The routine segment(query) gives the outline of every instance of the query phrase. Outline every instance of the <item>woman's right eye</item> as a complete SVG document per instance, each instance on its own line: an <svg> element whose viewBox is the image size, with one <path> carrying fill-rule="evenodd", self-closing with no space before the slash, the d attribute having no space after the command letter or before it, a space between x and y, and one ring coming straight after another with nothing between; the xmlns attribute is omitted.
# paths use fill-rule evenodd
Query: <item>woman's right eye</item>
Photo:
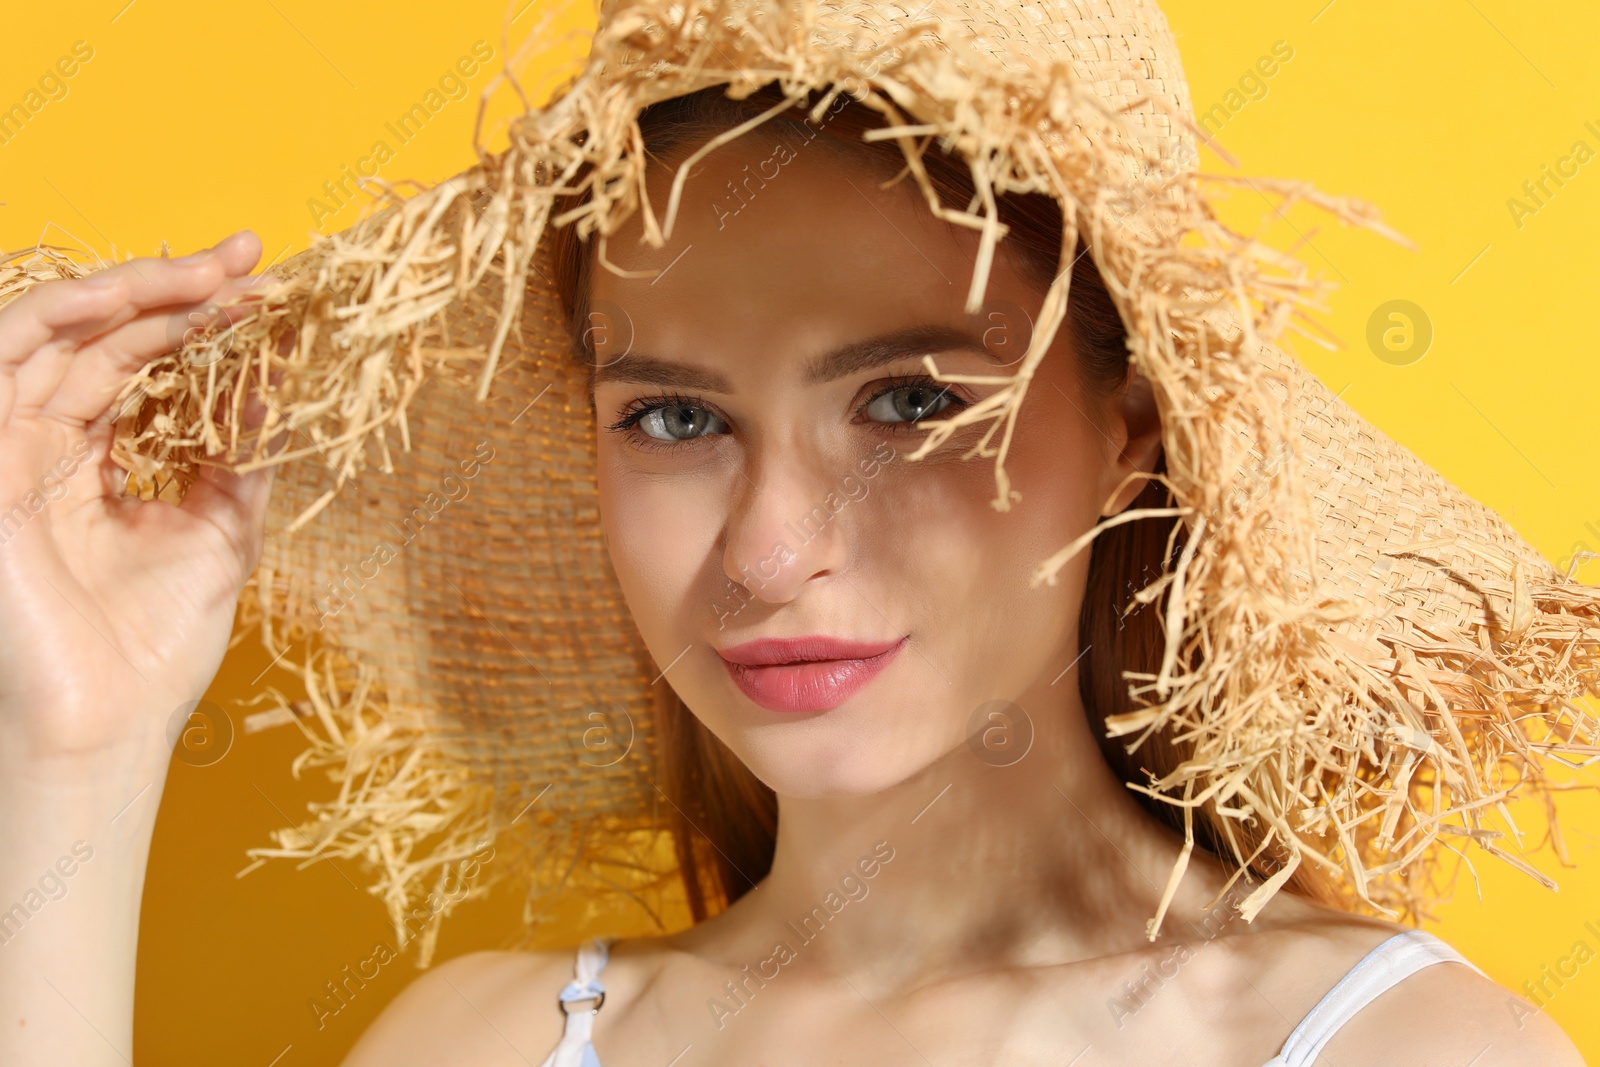
<svg viewBox="0 0 1600 1067"><path fill-rule="evenodd" d="M686 441L710 434L727 431L727 424L709 409L697 404L678 401L674 402L659 402L639 407L613 428L620 429L636 427L648 437L662 441Z"/></svg>

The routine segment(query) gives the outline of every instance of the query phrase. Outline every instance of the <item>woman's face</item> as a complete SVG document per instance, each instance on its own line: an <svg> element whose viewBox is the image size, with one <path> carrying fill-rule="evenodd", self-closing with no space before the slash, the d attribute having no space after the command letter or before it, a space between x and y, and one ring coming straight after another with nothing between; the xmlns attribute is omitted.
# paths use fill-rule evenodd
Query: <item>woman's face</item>
<svg viewBox="0 0 1600 1067"><path fill-rule="evenodd" d="M639 215L609 241L608 256L623 270L661 270L654 278L623 279L597 265L591 293L601 517L611 559L644 643L683 702L778 795L803 797L874 792L899 783L964 743L983 704L1014 700L1033 718L1078 708L1075 675L1052 687L1078 653L1077 622L1088 553L1080 553L1054 586L1029 587L1034 565L1091 527L1132 463L1148 470L1156 441L1129 443L1130 420L1114 400L1095 424L1063 327L1028 390L1005 463L1019 501L998 512L992 458L962 459L990 423L967 428L920 461L906 459L927 433L915 420L944 418L996 391L996 385L946 384L928 378L920 357L931 354L942 373L1009 376L1022 356L1043 291L1000 246L981 315L963 311L978 235L935 219L909 179L886 191L876 187L888 175L819 138L808 143L757 129L710 153L687 182L673 236L661 251L639 243ZM669 154L651 178L651 201L660 212L683 151ZM1120 510L1141 487L1136 481L1109 510Z"/></svg>

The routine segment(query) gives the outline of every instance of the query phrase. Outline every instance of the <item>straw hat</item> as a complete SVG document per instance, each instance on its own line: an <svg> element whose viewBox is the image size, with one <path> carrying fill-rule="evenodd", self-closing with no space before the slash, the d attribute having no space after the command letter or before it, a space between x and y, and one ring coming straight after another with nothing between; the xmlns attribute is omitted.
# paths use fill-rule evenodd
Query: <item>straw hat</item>
<svg viewBox="0 0 1600 1067"><path fill-rule="evenodd" d="M241 601L235 641L253 634L305 676L306 700L273 696L245 727L297 723L311 743L296 766L328 768L338 793L256 856L361 858L402 939L418 936L425 963L445 913L495 880L521 884L533 903L560 886L620 893L656 909L676 880L653 762L666 663L654 663L635 632L600 539L587 382L552 282L551 227L572 224L599 244L636 210L657 247L674 226L678 203L648 203L632 125L642 106L717 84L740 97L775 81L790 95L847 92L883 115L916 180L937 204L917 156L935 138L968 161L980 198L970 212L946 215L982 234L967 301L977 310L1000 231L988 193L1047 192L1063 206L1065 268L1081 235L1124 318L1132 363L1152 382L1163 419L1165 478L1185 536L1163 574L1140 595L1164 612L1166 652L1157 674L1127 677L1141 707L1107 724L1128 745L1162 732L1183 737L1187 758L1161 779L1130 784L1184 808L1190 842L1201 818L1221 819L1238 868L1275 855L1275 872L1240 904L1248 918L1285 884L1319 885L1351 909L1415 918L1450 834L1548 880L1502 849L1490 821L1518 791L1549 794L1544 761L1594 759L1598 724L1577 702L1600 688L1600 591L1559 574L1501 519L1355 414L1277 344L1323 292L1295 259L1225 228L1209 207L1207 184L1243 179L1198 174L1197 131L1174 39L1152 0L927 1L624 0L604 6L589 62L572 82L512 128L510 149L321 241L281 269L260 310L224 332L200 331L130 384L115 453L145 494L179 495L201 462L279 463L263 562ZM991 419L997 509L1016 503L1004 469L1006 432L1064 315L1072 273L1063 271L1040 307L1030 348L991 404L936 424L914 460L966 423ZM0 299L82 269L57 250L35 248L0 265ZM1373 210L1295 182L1254 179L1257 188L1387 235ZM238 416L247 390L263 396L291 445L269 457ZM1100 530L1153 512L1123 512L1037 565L1045 583Z"/></svg>

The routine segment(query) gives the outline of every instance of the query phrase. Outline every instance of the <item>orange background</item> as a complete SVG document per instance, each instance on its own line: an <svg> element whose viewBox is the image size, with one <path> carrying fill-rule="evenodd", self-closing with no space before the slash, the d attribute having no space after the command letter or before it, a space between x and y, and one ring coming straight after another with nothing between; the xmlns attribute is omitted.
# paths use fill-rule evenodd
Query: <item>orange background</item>
<svg viewBox="0 0 1600 1067"><path fill-rule="evenodd" d="M1571 156L1576 140L1600 153L1600 69L1592 62L1600 9L1571 0L1531 6L1506 0L1428 0L1379 6L1343 0L1230 0L1225 19L1206 0L1167 0L1197 108L1245 174L1307 178L1325 191L1366 198L1419 247L1411 251L1297 207L1262 231L1339 285L1324 319L1345 344L1332 353L1295 340L1306 364L1365 416L1513 522L1548 558L1564 564L1576 549L1600 550L1600 474L1594 437L1600 374L1592 310L1600 288L1600 160ZM354 221L355 204L328 216L311 203L384 140L393 152L378 176L435 182L470 165L479 93L539 20L552 20L518 73L531 98L540 99L580 61L593 18L586 5L466 0L448 5L393 1L376 17L357 6L286 0L224 5L95 0L70 6L11 10L0 46L0 108L41 101L27 124L0 139L0 244L11 249L44 239L121 255L192 251L247 225L261 234L272 261ZM135 1062L333 1064L412 973L410 962L393 962L320 1031L307 1003L345 966L366 958L390 930L358 871L326 862L303 871L275 863L237 879L247 849L332 789L288 774L300 735L282 729L238 737L226 759L203 769L174 763L159 817L142 919ZM1511 989L1540 977L1600 925L1600 804L1593 792L1569 794L1561 806L1575 871L1541 853L1535 862L1561 882L1556 895L1480 852L1459 884L1431 927ZM1600 1059L1600 963L1586 965L1547 1006L1592 1062ZM443 929L440 958L506 942L517 929L517 901L468 903ZM1367 340L1373 312L1394 299L1409 301L1432 328L1429 350L1376 353ZM250 642L231 654L209 696L225 706L288 679ZM462 99L426 95L480 41L494 53ZM1233 190L1223 214L1252 228L1270 205L1248 186ZM82 40L94 53L45 94L26 96ZM430 116L404 144L386 126L421 102ZM1549 166L1568 175L1536 203L1523 190ZM504 87L493 95L486 131L516 108ZM1537 842L1543 813L1524 804L1515 814ZM1600 561L1578 574L1600 583Z"/></svg>

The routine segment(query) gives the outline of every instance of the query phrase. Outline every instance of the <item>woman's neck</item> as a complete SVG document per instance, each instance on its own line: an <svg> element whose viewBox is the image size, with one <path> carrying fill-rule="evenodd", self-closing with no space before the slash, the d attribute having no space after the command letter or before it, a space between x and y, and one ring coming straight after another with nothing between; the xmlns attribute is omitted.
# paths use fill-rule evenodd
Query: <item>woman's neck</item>
<svg viewBox="0 0 1600 1067"><path fill-rule="evenodd" d="M906 989L931 979L1008 966L1065 963L1135 948L1145 941L1146 920L1155 914L1183 842L1150 817L1106 764L1090 734L1078 694L1045 691L1021 696L1033 728L1032 744L1016 762L981 756L982 747L963 745L905 782L870 796L779 799L779 828L772 872L717 921L719 939L730 934L741 950L770 954L779 941L828 969L854 976L885 993ZM1162 930L1172 932L1210 906L1226 880L1219 864L1196 855L1172 901Z"/></svg>

